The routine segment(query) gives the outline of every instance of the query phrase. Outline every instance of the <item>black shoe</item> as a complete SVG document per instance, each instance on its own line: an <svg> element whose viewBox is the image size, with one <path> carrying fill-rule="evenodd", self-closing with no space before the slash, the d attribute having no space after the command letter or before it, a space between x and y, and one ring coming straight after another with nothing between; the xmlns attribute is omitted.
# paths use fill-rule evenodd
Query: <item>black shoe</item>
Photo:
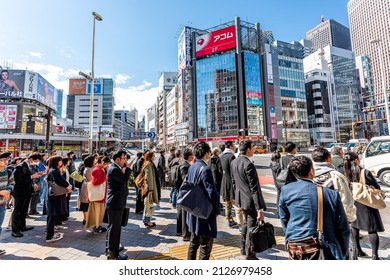
<svg viewBox="0 0 390 280"><path fill-rule="evenodd" d="M31 226L25 226L27 227L23 227L21 230L21 232L30 231L28 230L32 230L35 228Z"/></svg>
<svg viewBox="0 0 390 280"><path fill-rule="evenodd" d="M1 249L0 250L0 255L2 255L6 253L6 251Z"/></svg>
<svg viewBox="0 0 390 280"><path fill-rule="evenodd" d="M251 256L247 256L246 259L247 260L260 260L255 256L257 255L249 255Z"/></svg>
<svg viewBox="0 0 390 280"><path fill-rule="evenodd" d="M366 253L363 251L359 251L358 253L358 257L368 257L367 253Z"/></svg>
<svg viewBox="0 0 390 280"><path fill-rule="evenodd" d="M228 226L231 228L237 227L239 225L233 220L229 220L228 222Z"/></svg>
<svg viewBox="0 0 390 280"><path fill-rule="evenodd" d="M40 213L36 211L34 212L27 213L30 215L40 215Z"/></svg>
<svg viewBox="0 0 390 280"><path fill-rule="evenodd" d="M144 223L145 226L150 228L156 226L156 225L153 221L150 225L149 223Z"/></svg>
<svg viewBox="0 0 390 280"><path fill-rule="evenodd" d="M110 256L107 256L107 260L127 260L128 258L128 256L126 255L118 255L118 256L114 258Z"/></svg>
<svg viewBox="0 0 390 280"><path fill-rule="evenodd" d="M25 236L20 232L16 232L14 233L13 231L12 235L13 237L18 238Z"/></svg>
<svg viewBox="0 0 390 280"><path fill-rule="evenodd" d="M378 256L372 256L372 260L381 260L383 259Z"/></svg>

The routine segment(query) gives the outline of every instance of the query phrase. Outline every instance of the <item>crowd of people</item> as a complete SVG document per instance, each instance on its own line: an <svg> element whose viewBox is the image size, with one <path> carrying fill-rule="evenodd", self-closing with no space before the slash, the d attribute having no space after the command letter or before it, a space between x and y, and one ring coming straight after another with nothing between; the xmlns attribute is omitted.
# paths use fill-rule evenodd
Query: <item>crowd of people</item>
<svg viewBox="0 0 390 280"><path fill-rule="evenodd" d="M4 152L0 154L0 224L3 224L5 208L13 208L11 220L12 237L22 238L24 232L34 229L25 223L28 215L47 215L46 242L54 242L63 238L64 234L60 232L62 223L68 219L70 211L69 199L72 192L78 191L77 210L83 213L82 226L86 229L92 228L93 234L106 234L106 254L108 259L125 260L129 256L120 253L124 248L121 244L121 229L126 213L130 179L142 175L145 188L136 190L135 213L141 214L145 228L156 227L155 211L158 211L162 193L161 188L171 187L169 198L176 212L176 234L189 243L187 259L195 260L199 250L199 259L206 260L210 258L214 240L217 236L217 216L224 213L228 227L237 229L241 236L240 251L249 261L257 258L250 239L250 229L263 220L267 206L263 197L256 168L251 158L254 153L254 144L248 140L240 143L238 149L231 140L213 149L205 142L198 142L194 147L181 150L172 148L166 162L165 151L161 151L157 164L154 150L148 150L138 153L133 161L125 150L118 150L110 156L83 154L81 162L76 169L74 153L70 151L66 157L34 153L25 158L9 160L10 153ZM381 188L368 170L361 172L358 154L351 152L345 155L336 147L330 152L318 146L312 153L312 160L304 156L296 156L297 148L293 142L287 142L284 146L286 153L283 157L276 150L271 156L271 166L277 191L277 214L281 221L285 234L286 247L291 256L297 253L288 244L304 238L317 235L317 186L323 188L324 220L323 238L325 259L355 259L367 256L359 244L359 230L368 231L372 249L372 259L378 260L379 237L378 232L384 231L379 211L354 201L350 186L352 182L359 182L362 173L368 183L376 188ZM208 218L200 218L182 208L177 199L184 181L192 183L198 182L208 195L213 208ZM288 168L295 179L280 186L277 179L281 170ZM318 253L300 254L301 259L319 259ZM100 199L91 199L92 191L96 192L97 188L103 190ZM54 194L54 188L63 188L61 194ZM37 207L40 203L43 207L43 213L39 213Z"/></svg>

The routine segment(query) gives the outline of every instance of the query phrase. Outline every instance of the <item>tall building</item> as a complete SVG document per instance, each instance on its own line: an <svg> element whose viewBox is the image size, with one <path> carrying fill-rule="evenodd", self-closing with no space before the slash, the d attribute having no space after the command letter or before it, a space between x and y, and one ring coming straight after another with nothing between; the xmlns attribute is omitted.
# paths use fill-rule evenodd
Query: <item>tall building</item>
<svg viewBox="0 0 390 280"><path fill-rule="evenodd" d="M113 91L114 87L114 83L112 79L103 78L94 80L93 121L93 131L94 139L97 139L99 131L109 136L106 139L114 135L114 96ZM90 115L90 98L91 86L90 82L83 78L73 78L69 80L69 92L67 102L67 117L73 120L73 124L72 129L75 130L89 131Z"/></svg>
<svg viewBox="0 0 390 280"><path fill-rule="evenodd" d="M57 102L56 115L58 119L62 118L63 106L63 90L57 90Z"/></svg>
<svg viewBox="0 0 390 280"><path fill-rule="evenodd" d="M343 25L332 19L324 21L323 18L321 23L312 29L306 32L306 39L312 41L313 45L312 47L314 51L316 51L321 48L323 48L329 45L335 47L348 50L352 50L350 32L349 28Z"/></svg>
<svg viewBox="0 0 390 280"><path fill-rule="evenodd" d="M276 41L273 47L275 47L277 52L278 70L281 102L283 129L284 141L292 141L298 145L305 147L309 145L308 141L309 137L308 121L306 101L305 85L303 61L304 53L304 47L298 42L287 43L280 41Z"/></svg>
<svg viewBox="0 0 390 280"><path fill-rule="evenodd" d="M222 142L229 140L251 139L265 146L264 137L269 134L264 128L264 94L262 85L264 81L262 66L262 46L260 25L248 23L236 18L235 21L226 23L203 31L198 31L192 43L193 52L194 82L193 114L194 140Z"/></svg>
<svg viewBox="0 0 390 280"><path fill-rule="evenodd" d="M385 117L384 96L382 81L382 76L378 46L379 43L382 50L383 69L385 78L385 88L390 88L390 35L390 1L386 0L350 0L348 3L348 12L352 38L352 45L356 56L367 56L370 61L371 71L373 83L373 94L376 100L376 104L381 112L381 116ZM381 134L388 134L388 128L387 131L381 131ZM370 43L374 40L381 40L377 43Z"/></svg>

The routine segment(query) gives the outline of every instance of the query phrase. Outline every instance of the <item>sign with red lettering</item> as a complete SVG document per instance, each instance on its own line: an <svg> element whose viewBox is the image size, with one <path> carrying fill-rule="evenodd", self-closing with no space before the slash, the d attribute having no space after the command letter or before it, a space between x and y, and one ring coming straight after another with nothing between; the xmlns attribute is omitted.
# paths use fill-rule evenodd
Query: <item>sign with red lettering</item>
<svg viewBox="0 0 390 280"><path fill-rule="evenodd" d="M234 49L236 46L236 39L235 26L231 26L226 28L225 28L212 32L196 37L196 57L200 57L217 52L220 52L225 50Z"/></svg>

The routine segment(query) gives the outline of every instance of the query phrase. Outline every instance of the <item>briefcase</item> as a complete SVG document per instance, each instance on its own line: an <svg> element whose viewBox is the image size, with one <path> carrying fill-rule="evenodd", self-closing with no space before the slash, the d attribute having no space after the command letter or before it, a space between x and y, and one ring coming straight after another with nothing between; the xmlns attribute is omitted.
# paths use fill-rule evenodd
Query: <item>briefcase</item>
<svg viewBox="0 0 390 280"><path fill-rule="evenodd" d="M257 221L256 225L253 227L249 229L249 235L250 245L252 249L253 252L259 253L271 248L276 245L276 242L274 234L274 229L273 225L267 222L261 221L262 222Z"/></svg>

